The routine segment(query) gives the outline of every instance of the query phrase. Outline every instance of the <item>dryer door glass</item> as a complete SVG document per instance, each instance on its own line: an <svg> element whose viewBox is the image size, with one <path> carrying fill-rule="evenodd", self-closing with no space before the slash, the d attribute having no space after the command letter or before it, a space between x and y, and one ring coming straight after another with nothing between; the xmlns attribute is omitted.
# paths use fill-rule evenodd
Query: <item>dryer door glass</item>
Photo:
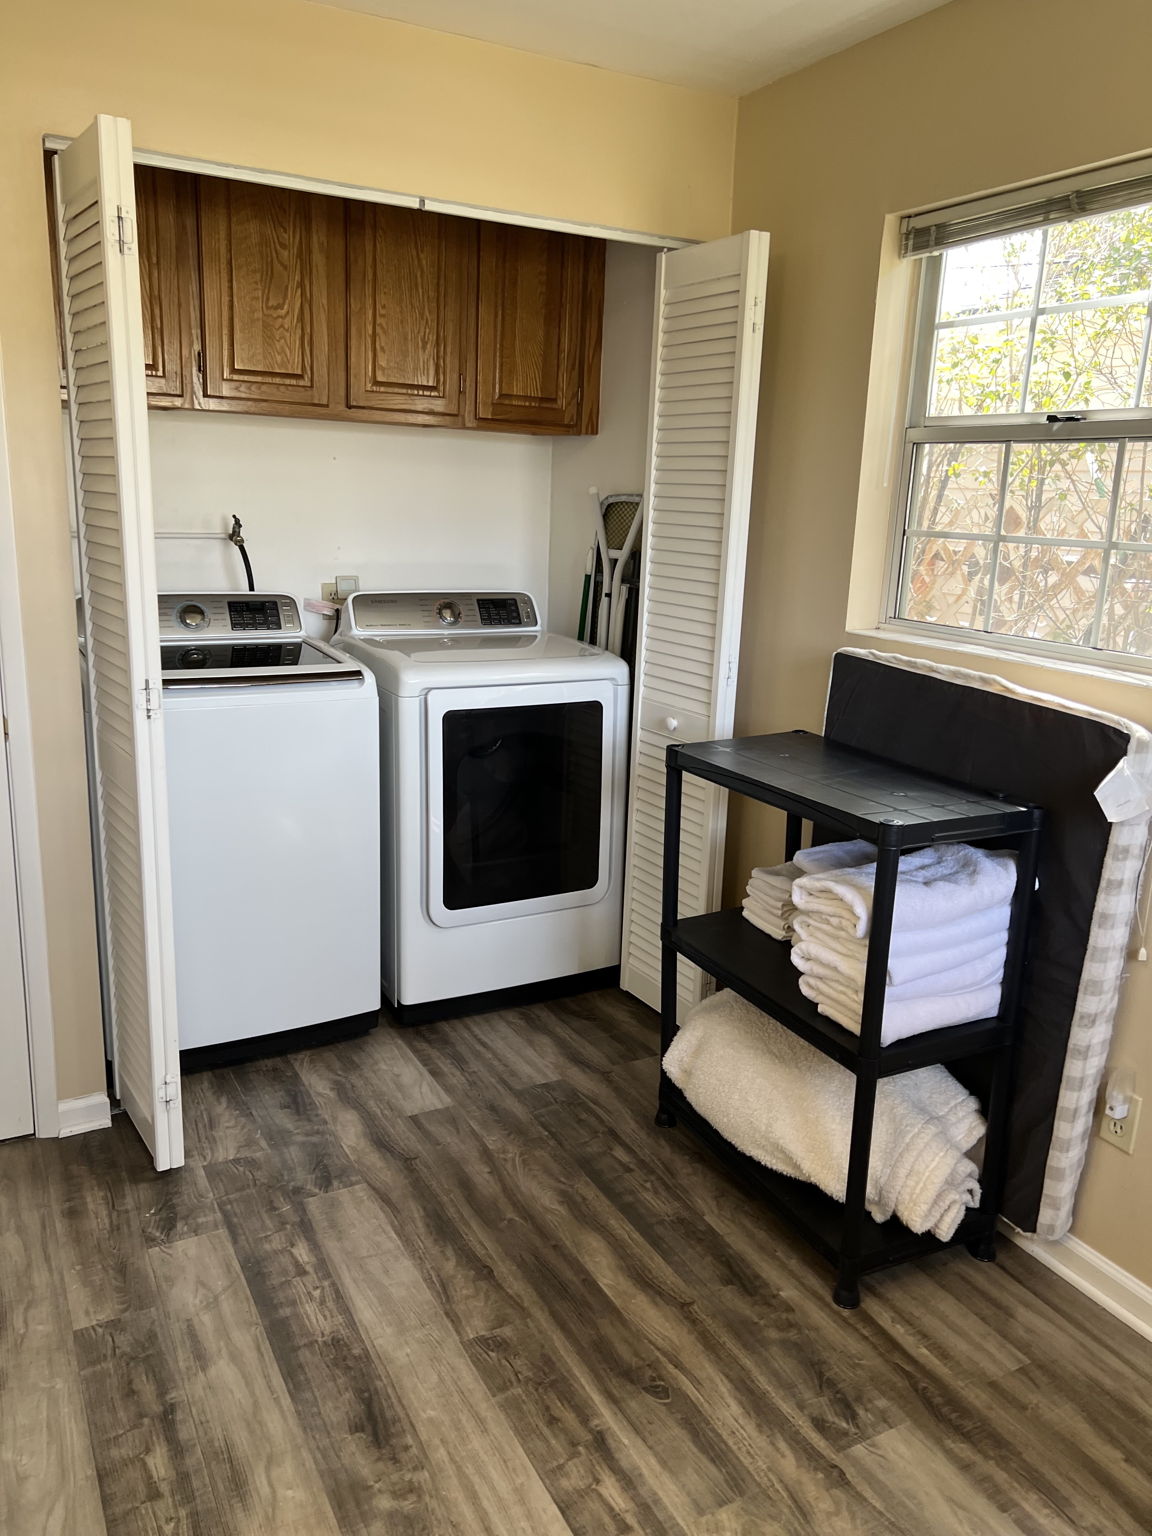
<svg viewBox="0 0 1152 1536"><path fill-rule="evenodd" d="M453 910L490 906L591 889L599 879L604 710L601 702L584 700L502 708L451 710L443 717L443 904Z"/></svg>

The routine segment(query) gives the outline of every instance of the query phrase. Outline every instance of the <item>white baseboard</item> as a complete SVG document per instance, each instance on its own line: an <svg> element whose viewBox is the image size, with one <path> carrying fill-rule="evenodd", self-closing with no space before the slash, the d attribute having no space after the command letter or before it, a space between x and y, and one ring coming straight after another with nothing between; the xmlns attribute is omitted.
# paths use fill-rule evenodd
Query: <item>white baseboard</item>
<svg viewBox="0 0 1152 1536"><path fill-rule="evenodd" d="M1144 1337L1152 1339L1152 1286L1141 1281L1072 1235L1050 1242L1005 1225L1005 1234L1027 1252Z"/></svg>
<svg viewBox="0 0 1152 1536"><path fill-rule="evenodd" d="M85 1096L59 1101L59 1136L64 1137L107 1128L111 1125L110 1103L106 1093L93 1093Z"/></svg>

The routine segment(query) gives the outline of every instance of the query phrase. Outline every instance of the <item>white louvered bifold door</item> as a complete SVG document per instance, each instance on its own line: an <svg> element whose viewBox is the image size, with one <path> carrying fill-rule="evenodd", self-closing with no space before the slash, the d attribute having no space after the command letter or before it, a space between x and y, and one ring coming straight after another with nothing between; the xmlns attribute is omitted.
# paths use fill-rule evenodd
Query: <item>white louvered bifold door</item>
<svg viewBox="0 0 1152 1536"><path fill-rule="evenodd" d="M657 299L649 456L646 488L641 623L636 668L628 851L621 985L655 1008L660 1002L660 930L665 751L670 742L708 740L730 736L733 720L767 272L768 235L755 231L665 254L661 261ZM713 910L720 900L726 803L721 793L685 776L680 889L681 916ZM701 997L705 980L695 968L680 962L680 995L685 1004Z"/></svg>
<svg viewBox="0 0 1152 1536"><path fill-rule="evenodd" d="M130 124L102 115L56 159L56 187L69 395L107 929L107 950L116 1093L151 1151L158 1170L183 1162L159 652L144 364Z"/></svg>

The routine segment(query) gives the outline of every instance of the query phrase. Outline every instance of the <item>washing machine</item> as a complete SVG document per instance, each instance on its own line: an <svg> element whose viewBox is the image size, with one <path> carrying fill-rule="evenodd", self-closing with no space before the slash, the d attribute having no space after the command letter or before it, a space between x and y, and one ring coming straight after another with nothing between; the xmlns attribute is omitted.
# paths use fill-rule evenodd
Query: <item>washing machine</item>
<svg viewBox="0 0 1152 1536"><path fill-rule="evenodd" d="M415 1023L501 1005L519 998L575 991L615 981L619 965L630 673L619 657L541 629L534 599L521 592L361 592L346 601L334 645L375 675L379 695L382 857L382 977L384 992L402 1022Z"/></svg>
<svg viewBox="0 0 1152 1536"><path fill-rule="evenodd" d="M299 605L289 594L216 593L161 594L159 605L179 1035L184 1067L211 1065L361 1032L375 1024L380 1006L379 731L373 672L304 632Z"/></svg>

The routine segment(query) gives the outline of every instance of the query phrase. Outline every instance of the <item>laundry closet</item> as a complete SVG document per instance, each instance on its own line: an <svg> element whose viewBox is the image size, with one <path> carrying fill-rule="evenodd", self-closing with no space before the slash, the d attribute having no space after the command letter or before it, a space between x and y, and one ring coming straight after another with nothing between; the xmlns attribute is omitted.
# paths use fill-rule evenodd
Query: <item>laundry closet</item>
<svg viewBox="0 0 1152 1536"><path fill-rule="evenodd" d="M73 438L79 563L86 575L89 642L99 627L104 651L92 656L94 781L107 789L111 759L124 743L101 738L101 700L140 695L122 784L94 808L103 829L105 968L122 979L106 1002L118 1090L162 1167L179 1162L179 1068L167 902L170 806L156 732L157 646L222 591L233 598L208 624L261 629L244 644L330 642L351 593L427 593L400 628L428 623L438 646L500 624L505 642L597 635L588 615L613 568L603 559L589 584L601 497L631 494L645 511L633 581L638 618L636 706L614 707L613 768L604 767L604 861L617 860L613 949L630 991L656 999L658 934L649 921L659 880L660 766L666 741L718 735L731 728L766 252L764 237L741 236L693 248L654 237L620 238L432 205L428 199L305 184L291 177L134 156L126 123L105 118L56 156L63 329ZM723 806L705 791L697 810L693 873L704 904L720 878ZM339 876L302 864L302 899L339 900ZM94 294L104 307L95 352L84 333ZM158 623L155 592L187 600ZM339 796L342 764L334 744L326 778ZM134 796L135 827L122 821L121 802ZM111 551L116 581L103 585Z"/></svg>

